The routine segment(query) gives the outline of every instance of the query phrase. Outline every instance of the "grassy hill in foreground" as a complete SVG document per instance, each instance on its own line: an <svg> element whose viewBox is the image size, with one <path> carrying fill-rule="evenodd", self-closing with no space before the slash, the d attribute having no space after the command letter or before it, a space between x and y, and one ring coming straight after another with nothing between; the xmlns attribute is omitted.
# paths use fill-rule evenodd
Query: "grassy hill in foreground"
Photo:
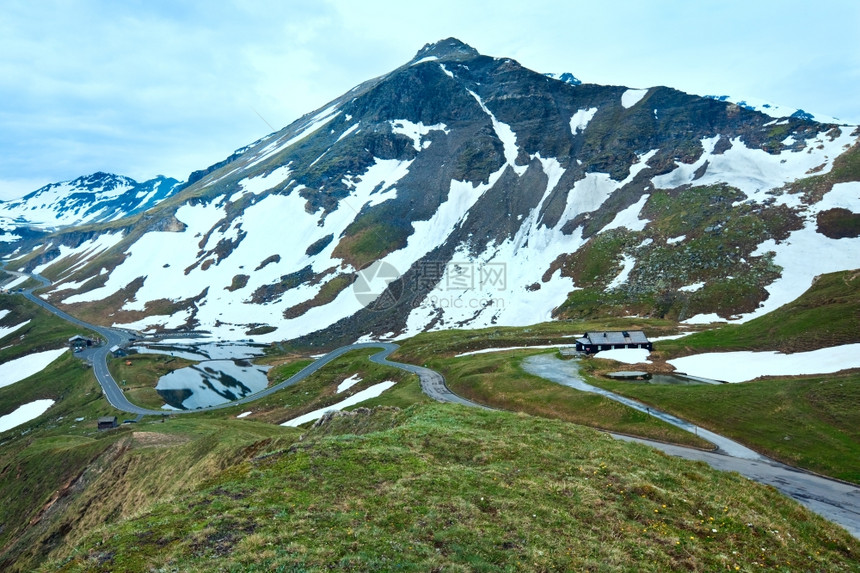
<svg viewBox="0 0 860 573"><path fill-rule="evenodd" d="M736 384L704 385L662 385L615 381L595 376L589 378L589 382L663 410L734 439L768 456L790 465L860 484L860 371L850 371L845 373L785 378L772 378Z"/></svg>
<svg viewBox="0 0 860 573"><path fill-rule="evenodd" d="M95 529L70 556L46 564L42 570L79 571L210 571L216 565L222 571L379 570L509 570L619 570L638 571L695 570L845 570L856 565L856 539L772 490L704 466L662 456L643 446L615 441L604 434L562 422L447 405L424 405L402 410L385 408L338 417L296 441L260 442L245 450L244 459L213 473L190 492L147 505L134 517Z"/></svg>
<svg viewBox="0 0 860 573"><path fill-rule="evenodd" d="M0 571L48 570L212 570L214 557L223 570L383 569L502 570L706 570L727 569L844 570L856 565L857 541L773 490L630 444L619 444L594 431L567 423L500 412L478 412L450 406L407 404L423 398L410 378L374 403L407 407L342 418L307 432L271 425L325 399L340 379L359 371L367 384L390 375L365 361L366 352L354 352L292 389L254 404L249 419L232 420L242 407L126 426L112 432L94 432L95 416L115 413L101 397L91 373L70 353L31 379L0 389L0 404L12 405L24 395L45 393L58 401L45 416L3 435L0 460ZM604 411L564 388L551 388L517 371L517 360L529 350L455 358L456 353L477 348L565 342L589 323L566 322L516 328L424 334L404 342L399 358L444 369L450 382L479 389L493 383L524 410L579 422L608 421ZM280 362L274 355L273 380L285 378L302 362ZM622 414L611 423L650 431L662 429ZM675 328L669 321L640 320L635 325L660 333ZM630 320L609 319L604 327L630 327ZM26 337L24 346L34 348L38 340Z"/></svg>

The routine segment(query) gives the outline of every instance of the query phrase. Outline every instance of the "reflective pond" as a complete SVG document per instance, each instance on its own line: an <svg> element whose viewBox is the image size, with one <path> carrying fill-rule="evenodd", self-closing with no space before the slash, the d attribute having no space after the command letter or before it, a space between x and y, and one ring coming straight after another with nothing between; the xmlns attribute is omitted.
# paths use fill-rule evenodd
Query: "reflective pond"
<svg viewBox="0 0 860 573"><path fill-rule="evenodd" d="M670 385L691 385L714 384L719 384L719 382L702 378L696 378L673 374L661 374L652 374L650 378L642 380L625 380L625 382L635 384Z"/></svg>
<svg viewBox="0 0 860 573"><path fill-rule="evenodd" d="M249 359L263 354L265 347L245 344L223 343L207 343L198 345L162 344L134 347L137 352L143 354L161 354L196 361L197 364L176 370L160 378L155 389L165 402L164 409L194 409L212 406L236 400L263 390L268 386L267 373L270 367L252 364Z"/></svg>

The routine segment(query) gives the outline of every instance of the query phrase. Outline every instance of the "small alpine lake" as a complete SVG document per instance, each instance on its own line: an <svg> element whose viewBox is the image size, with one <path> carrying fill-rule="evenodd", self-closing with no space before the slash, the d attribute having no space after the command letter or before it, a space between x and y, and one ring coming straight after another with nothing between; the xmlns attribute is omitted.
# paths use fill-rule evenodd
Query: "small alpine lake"
<svg viewBox="0 0 860 573"><path fill-rule="evenodd" d="M268 385L267 373L271 366L255 365L250 360L263 354L265 346L245 343L220 343L209 342L201 344L153 344L136 346L131 349L141 354L159 354L192 360L198 363L168 373L159 379L155 389L165 403L164 409L190 410L209 407L234 401L264 390Z"/></svg>

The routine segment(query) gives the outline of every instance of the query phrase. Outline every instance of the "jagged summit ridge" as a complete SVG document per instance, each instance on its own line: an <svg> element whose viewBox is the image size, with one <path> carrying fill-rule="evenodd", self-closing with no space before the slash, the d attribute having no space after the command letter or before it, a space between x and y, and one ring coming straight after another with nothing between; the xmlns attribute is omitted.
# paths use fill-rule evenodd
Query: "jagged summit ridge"
<svg viewBox="0 0 860 573"><path fill-rule="evenodd" d="M476 49L455 38L451 37L434 43L428 43L417 52L415 56L411 61L412 62L428 58L436 58L442 60L453 60L473 58L480 55Z"/></svg>

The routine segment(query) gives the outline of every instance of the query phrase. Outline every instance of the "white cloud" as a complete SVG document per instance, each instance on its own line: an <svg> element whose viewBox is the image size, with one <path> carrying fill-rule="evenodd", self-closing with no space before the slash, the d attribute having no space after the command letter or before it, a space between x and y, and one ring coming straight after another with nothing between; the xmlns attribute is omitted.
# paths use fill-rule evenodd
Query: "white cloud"
<svg viewBox="0 0 860 573"><path fill-rule="evenodd" d="M180 3L119 3L95 0L73 2L4 1L4 16L0 21L0 102L0 176L9 188L21 188L24 181L54 182L99 170L118 172L141 180L160 174L183 178L271 131L256 113L278 129L356 85L405 63L425 43L455 35L487 55L511 57L538 71L569 71L588 82L639 86L668 85L690 92L746 95L860 122L860 106L854 96L860 83L860 58L851 32L833 24L859 20L860 4L847 0L814 5L797 0L703 3L617 1L588 5L537 0L528 3L498 2L492 6L449 0L438 0L430 10L400 2L333 0L318 3L272 2L211 3L199 0ZM777 41L803 21L803 42Z"/></svg>

